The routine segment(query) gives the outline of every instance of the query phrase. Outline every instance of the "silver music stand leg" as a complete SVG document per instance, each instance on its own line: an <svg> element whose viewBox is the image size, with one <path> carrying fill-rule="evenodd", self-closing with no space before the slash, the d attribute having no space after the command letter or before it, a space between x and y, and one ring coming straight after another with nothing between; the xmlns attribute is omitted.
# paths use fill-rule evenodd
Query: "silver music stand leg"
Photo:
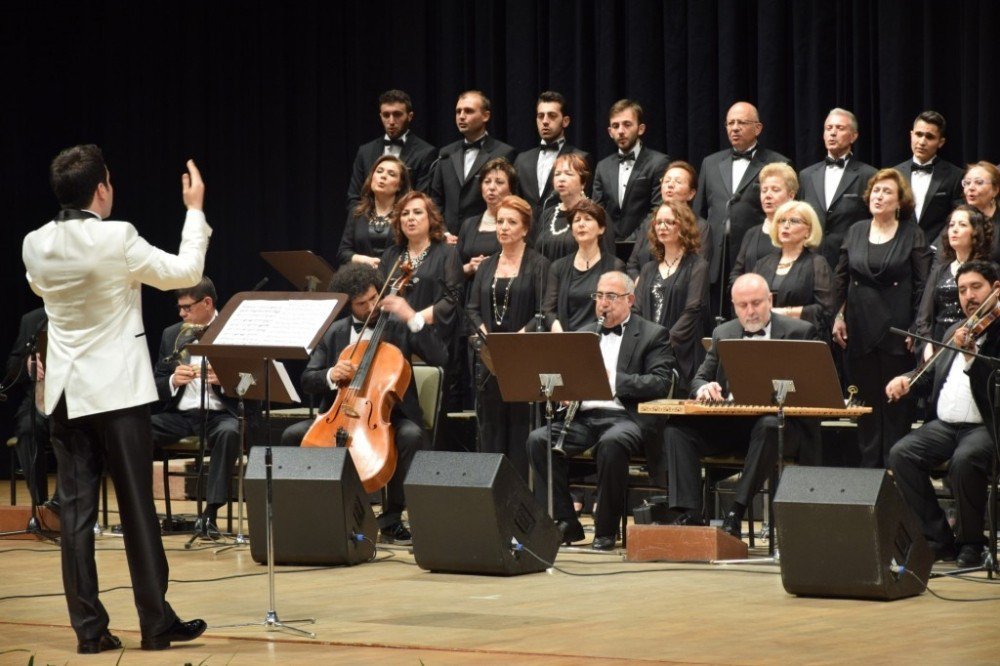
<svg viewBox="0 0 1000 666"><path fill-rule="evenodd" d="M540 393L545 396L546 404L545 411L546 415L547 439L547 510L550 518L554 518L552 453L552 432L553 410L552 397L555 388L564 385L561 374L539 374L540 388Z"/></svg>
<svg viewBox="0 0 1000 666"><path fill-rule="evenodd" d="M251 386L255 385L255 379L251 373L239 372L240 380L236 388L239 400L240 441L241 445L237 468L238 472L237 523L237 533L232 538L232 542L215 550L213 554L218 554L228 550L244 546L249 546L250 542L249 538L243 534L245 500L244 495L245 463L244 457L249 449L246 445L246 419L244 401L244 396Z"/></svg>

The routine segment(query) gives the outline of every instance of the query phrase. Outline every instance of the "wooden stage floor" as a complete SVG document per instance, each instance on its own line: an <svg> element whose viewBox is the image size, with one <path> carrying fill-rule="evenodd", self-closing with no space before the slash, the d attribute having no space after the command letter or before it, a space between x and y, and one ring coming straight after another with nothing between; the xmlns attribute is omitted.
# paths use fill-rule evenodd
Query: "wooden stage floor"
<svg viewBox="0 0 1000 666"><path fill-rule="evenodd" d="M988 582L984 573L963 579L932 579L930 590L953 599L994 598L977 604L946 601L927 594L892 602L796 598L783 591L777 566L716 566L623 562L621 555L562 550L555 571L508 578L430 573L418 568L407 548L380 548L375 562L348 568L277 567L276 591L278 618L315 617L316 640L266 632L262 627L220 628L225 624L262 621L268 604L266 568L253 562L247 548L220 553L204 543L185 551L186 535L164 537L171 569L169 600L183 618L203 617L211 625L203 638L161 653L140 652L138 626L120 537L105 535L97 540L102 599L111 616L111 629L125 644L124 654L77 655L61 590L58 547L40 541L0 540L0 664L54 663L65 664L236 664L281 663L420 664L513 663L564 664L638 662L715 664L844 663L1000 664L1000 581ZM0 482L0 497L6 497L6 485Z"/></svg>

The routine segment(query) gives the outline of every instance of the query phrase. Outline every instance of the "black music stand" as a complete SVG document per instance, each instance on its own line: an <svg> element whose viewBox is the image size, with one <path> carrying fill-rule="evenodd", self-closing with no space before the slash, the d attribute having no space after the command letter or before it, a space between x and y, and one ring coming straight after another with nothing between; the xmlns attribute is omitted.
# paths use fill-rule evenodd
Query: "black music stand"
<svg viewBox="0 0 1000 666"><path fill-rule="evenodd" d="M226 626L263 626L267 631L282 630L315 638L315 634L288 625L298 623L315 623L313 618L281 621L275 610L272 476L271 471L270 416L272 362L276 359L307 359L348 299L343 293L243 292L232 297L200 344L188 346L191 351L216 360L233 359L239 364L257 365L263 381L263 395L265 408L266 528L268 560L269 602L263 621Z"/></svg>
<svg viewBox="0 0 1000 666"><path fill-rule="evenodd" d="M261 257L299 290L309 292L325 291L335 271L326 260L310 251L306 250L299 251L265 251L260 253Z"/></svg>
<svg viewBox="0 0 1000 666"><path fill-rule="evenodd" d="M582 331L558 333L492 333L487 335L487 343L503 399L507 402L545 402L548 446L547 509L550 518L553 513L552 462L552 435L553 401L609 400L613 398L599 344L599 335L593 332Z"/></svg>
<svg viewBox="0 0 1000 666"><path fill-rule="evenodd" d="M717 350L734 399L738 404L755 405L773 405L777 407L778 434L778 449L776 482L770 493L776 492L783 472L783 462L786 418L785 407L803 407L843 409L844 402L829 346L824 342L813 340L774 340L733 339L717 341ZM780 554L775 543L775 528L773 515L769 514L768 530L770 558L747 560L726 560L728 564L749 563L780 563Z"/></svg>

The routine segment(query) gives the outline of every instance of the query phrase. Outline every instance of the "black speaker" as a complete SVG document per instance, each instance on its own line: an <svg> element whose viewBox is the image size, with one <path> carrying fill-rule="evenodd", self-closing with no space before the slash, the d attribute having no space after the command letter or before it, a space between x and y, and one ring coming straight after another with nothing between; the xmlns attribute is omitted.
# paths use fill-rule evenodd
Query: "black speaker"
<svg viewBox="0 0 1000 666"><path fill-rule="evenodd" d="M272 447L274 558L276 564L322 565L355 564L368 561L374 555L377 526L372 509L348 451L343 448ZM245 483L252 558L259 563L267 562L265 446L251 448Z"/></svg>
<svg viewBox="0 0 1000 666"><path fill-rule="evenodd" d="M843 597L889 600L920 594L925 589L934 556L923 535L917 519L886 472L881 469L790 467L783 474L774 501L782 582L787 593L804 596Z"/></svg>
<svg viewBox="0 0 1000 666"><path fill-rule="evenodd" d="M536 501L507 458L500 454L420 451L415 456L404 484L416 563L421 568L432 571L500 575L513 575L544 571L557 555L560 537L554 522ZM520 544L536 555L518 549L515 544Z"/></svg>

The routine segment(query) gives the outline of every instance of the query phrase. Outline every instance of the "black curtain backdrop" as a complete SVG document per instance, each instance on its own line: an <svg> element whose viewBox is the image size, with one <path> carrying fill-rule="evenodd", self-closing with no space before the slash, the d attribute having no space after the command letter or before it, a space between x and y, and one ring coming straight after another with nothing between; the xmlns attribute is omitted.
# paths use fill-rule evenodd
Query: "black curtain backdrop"
<svg viewBox="0 0 1000 666"><path fill-rule="evenodd" d="M853 109L861 124L855 155L879 167L909 158L908 128L921 109L936 108L950 121L944 157L956 163L999 159L995 61L1000 4L986 0L510 0L416 0L396 4L232 1L182 3L86 0L11 4L0 26L4 73L0 172L8 200L2 270L8 295L0 333L0 349L10 349L21 314L40 304L24 281L20 250L22 236L50 218L57 209L47 183L47 164L61 148L91 141L103 147L115 189L115 218L132 221L150 242L175 252L183 215L179 180L186 157L196 158L207 182L206 211L214 232L206 268L224 298L272 274L257 254L264 249L311 249L333 260L345 218L345 190L357 145L380 134L376 96L388 87L408 90L415 104L414 130L439 147L458 138L452 115L458 92L479 87L494 101L490 133L523 150L535 143L534 102L540 90L561 90L571 102L570 140L602 158L613 150L605 128L609 104L626 95L640 100L646 109L646 143L694 163L726 144L722 123L727 107L739 99L757 104L765 128L760 142L791 157L799 169L822 158L821 125L830 107ZM145 309L150 345L157 345L162 328L176 320L172 297L147 288ZM274 275L269 288L287 287Z"/></svg>

